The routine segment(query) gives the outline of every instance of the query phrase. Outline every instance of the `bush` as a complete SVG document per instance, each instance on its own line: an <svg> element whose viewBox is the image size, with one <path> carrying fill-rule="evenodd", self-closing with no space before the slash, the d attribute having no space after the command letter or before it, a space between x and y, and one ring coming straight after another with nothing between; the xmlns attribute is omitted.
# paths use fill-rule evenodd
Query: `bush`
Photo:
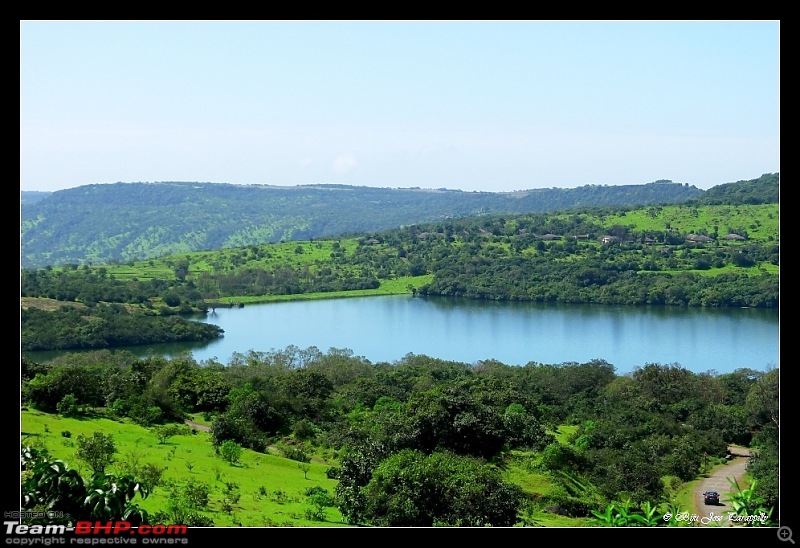
<svg viewBox="0 0 800 548"><path fill-rule="evenodd" d="M242 447L246 447L258 452L263 453L267 451L268 442L266 436L251 424L240 420L229 414L221 414L216 417L211 428L212 439L215 446L219 446L227 440L231 440L239 443Z"/></svg>
<svg viewBox="0 0 800 548"><path fill-rule="evenodd" d="M509 527L515 524L525 496L521 488L504 480L500 471L481 459L440 452L429 455L415 450L404 449L383 460L373 471L368 483L357 492L349 489L355 484L352 478L342 478L336 489L336 498L343 516L351 523L386 527L428 527L436 525L463 527L475 527L492 526Z"/></svg>
<svg viewBox="0 0 800 548"><path fill-rule="evenodd" d="M230 463L228 464L235 465L240 460L243 450L241 445L232 440L227 440L220 445L220 453L223 459Z"/></svg>
<svg viewBox="0 0 800 548"><path fill-rule="evenodd" d="M188 432L189 428L184 425L170 424L158 425L153 428L153 433L159 438L159 444L165 444L170 437Z"/></svg>
<svg viewBox="0 0 800 548"><path fill-rule="evenodd" d="M775 509L766 503L765 499L757 494L758 479L754 479L748 489L742 489L739 485L737 480L728 478L728 482L736 489L730 499L730 503L735 513L731 512L728 519L735 522L739 525L754 527L764 527L773 526L775 522L772 515Z"/></svg>
<svg viewBox="0 0 800 548"><path fill-rule="evenodd" d="M306 508L304 514L306 519L310 521L325 521L325 512L323 508L316 506L310 508Z"/></svg>
<svg viewBox="0 0 800 548"><path fill-rule="evenodd" d="M312 422L307 419L302 419L302 420L295 422L292 428L292 431L295 437L300 440L310 440L315 438L318 432L318 428Z"/></svg>
<svg viewBox="0 0 800 548"><path fill-rule="evenodd" d="M297 461L301 463L308 463L311 461L311 457L308 455L301 449L290 446L281 445L279 449L283 456L286 458Z"/></svg>
<svg viewBox="0 0 800 548"><path fill-rule="evenodd" d="M541 454L541 462L544 469L550 471L556 471L565 469L569 469L573 467L578 458L574 449L568 446L557 443L552 443L545 447Z"/></svg>
<svg viewBox="0 0 800 548"><path fill-rule="evenodd" d="M161 467L153 463L145 463L138 471L138 475L142 481L148 485L151 490L160 484L164 472L166 471L167 467Z"/></svg>
<svg viewBox="0 0 800 548"><path fill-rule="evenodd" d="M210 489L208 484L190 480L184 488L183 493L187 506L194 509L204 509L208 506Z"/></svg>
<svg viewBox="0 0 800 548"><path fill-rule="evenodd" d="M71 435L71 431L67 430L63 430L61 433L62 437L67 438L71 438L72 434Z"/></svg>
<svg viewBox="0 0 800 548"><path fill-rule="evenodd" d="M337 480L340 478L341 468L337 466L333 466L326 469L325 474L327 478Z"/></svg>
<svg viewBox="0 0 800 548"><path fill-rule="evenodd" d="M237 504L241 496L239 484L235 482L225 482L224 496L233 504Z"/></svg>
<svg viewBox="0 0 800 548"><path fill-rule="evenodd" d="M161 523L184 524L190 527L214 527L213 519L198 512L193 511L184 504L178 497L170 500L166 511L160 511L152 514L151 523Z"/></svg>
<svg viewBox="0 0 800 548"><path fill-rule="evenodd" d="M78 414L79 410L76 397L72 394L67 394L60 400L56 406L57 413L63 416L73 416Z"/></svg>
<svg viewBox="0 0 800 548"><path fill-rule="evenodd" d="M179 295L173 292L169 292L163 295L163 299L164 303L168 306L173 307L178 307L181 303L181 299Z"/></svg>
<svg viewBox="0 0 800 548"><path fill-rule="evenodd" d="M571 517L586 517L590 516L596 502L597 501L584 499L577 496L573 496L563 492L558 492L549 497L550 506L559 510L555 513Z"/></svg>
<svg viewBox="0 0 800 548"><path fill-rule="evenodd" d="M333 507L335 503L333 496L325 489L319 486L315 486L305 490L305 495L310 503L320 507Z"/></svg>
<svg viewBox="0 0 800 548"><path fill-rule="evenodd" d="M94 432L92 436L88 437L81 434L77 437L78 445L78 449L76 453L76 457L85 462L90 466L95 473L103 473L106 467L113 462L116 449L112 436L104 434L101 432Z"/></svg>

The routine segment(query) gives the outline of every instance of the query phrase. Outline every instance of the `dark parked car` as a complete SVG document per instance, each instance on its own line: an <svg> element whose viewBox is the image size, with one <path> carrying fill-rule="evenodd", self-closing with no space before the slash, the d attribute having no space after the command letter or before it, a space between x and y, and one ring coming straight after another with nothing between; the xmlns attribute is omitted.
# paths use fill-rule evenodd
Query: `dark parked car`
<svg viewBox="0 0 800 548"><path fill-rule="evenodd" d="M720 497L718 492L714 491L707 491L703 493L704 497L704 504L709 505L718 505L720 502Z"/></svg>

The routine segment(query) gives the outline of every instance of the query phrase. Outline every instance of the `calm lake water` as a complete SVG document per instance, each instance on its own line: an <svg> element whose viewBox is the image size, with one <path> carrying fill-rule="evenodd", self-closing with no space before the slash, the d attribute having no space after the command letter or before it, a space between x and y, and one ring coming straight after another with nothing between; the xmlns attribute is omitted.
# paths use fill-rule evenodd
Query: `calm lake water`
<svg viewBox="0 0 800 548"><path fill-rule="evenodd" d="M524 365L528 363L556 364L605 359L622 375L648 363L678 364L692 371L726 373L742 367L765 370L779 366L779 311L760 309L689 309L658 307L614 307L594 305L553 305L440 298L415 298L404 296L351 298L252 305L233 309L218 309L200 320L216 324L225 330L224 338L204 345L182 344L133 349L137 354L156 353L172 355L189 350L197 361L213 359L227 365L234 352L281 350L291 345L304 349L313 346L326 353L331 348L346 349L373 362L395 362L410 353L468 363L492 358L508 365Z"/></svg>

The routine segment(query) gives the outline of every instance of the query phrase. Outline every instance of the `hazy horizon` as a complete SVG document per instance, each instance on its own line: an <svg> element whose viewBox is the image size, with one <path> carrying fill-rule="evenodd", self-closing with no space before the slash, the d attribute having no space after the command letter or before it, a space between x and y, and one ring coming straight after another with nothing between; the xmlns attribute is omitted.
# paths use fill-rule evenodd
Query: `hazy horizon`
<svg viewBox="0 0 800 548"><path fill-rule="evenodd" d="M390 188L421 188L495 192L594 185L637 185L664 179L704 189L780 171L780 21L20 21L20 189L50 191L101 183L186 181L281 186L336 184Z"/></svg>
<svg viewBox="0 0 800 548"><path fill-rule="evenodd" d="M292 185L271 185L251 183L247 184L228 183L211 181L116 181L105 183L89 183L85 185L77 185L73 187L51 190L32 190L24 188L20 188L20 192L37 192L48 193L97 184L142 184L176 183L219 184L228 184L236 186L252 186L286 188L292 188L309 186L340 185L345 183L315 183ZM487 192L508 193L521 192L533 190L540 190L544 188L555 188L559 189L576 188L599 183L588 183L585 185L577 185L574 187L542 187L523 189L519 189L510 191L504 190L481 190L477 189L469 190L463 190L463 192ZM444 187L382 187L375 185L349 185L354 187L408 190L416 189L425 190L450 190L461 191L461 189L456 189ZM743 180L752 180L757 179L766 173L757 176L740 178L735 181L727 181L723 184L737 182ZM631 183L627 185L645 185L659 180L639 183ZM684 183L676 181L671 181L674 183L695 186L690 183ZM622 185L606 185L598 184L601 186L624 186ZM711 185L710 188L718 185Z"/></svg>

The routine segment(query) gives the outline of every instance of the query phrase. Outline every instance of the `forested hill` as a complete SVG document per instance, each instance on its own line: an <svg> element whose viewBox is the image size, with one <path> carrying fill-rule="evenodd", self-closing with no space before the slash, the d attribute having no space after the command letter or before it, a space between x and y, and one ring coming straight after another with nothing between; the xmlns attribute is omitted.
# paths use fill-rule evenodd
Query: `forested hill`
<svg viewBox="0 0 800 548"><path fill-rule="evenodd" d="M441 189L355 187L342 185L320 185L285 187L189 182L123 183L90 185L54 192L38 200L21 200L22 267L28 268L71 263L104 263L159 256L170 253L227 248L285 240L304 240L338 235L379 231L404 225L483 214L542 213L578 207L601 206L632 206L679 203L702 199L705 191L689 185L666 180L639 185L589 185L571 189L537 189L509 193L469 192Z"/></svg>
<svg viewBox="0 0 800 548"><path fill-rule="evenodd" d="M22 191L21 189L20 196L21 204L29 205L30 204L43 199L52 194L52 192L42 191Z"/></svg>

